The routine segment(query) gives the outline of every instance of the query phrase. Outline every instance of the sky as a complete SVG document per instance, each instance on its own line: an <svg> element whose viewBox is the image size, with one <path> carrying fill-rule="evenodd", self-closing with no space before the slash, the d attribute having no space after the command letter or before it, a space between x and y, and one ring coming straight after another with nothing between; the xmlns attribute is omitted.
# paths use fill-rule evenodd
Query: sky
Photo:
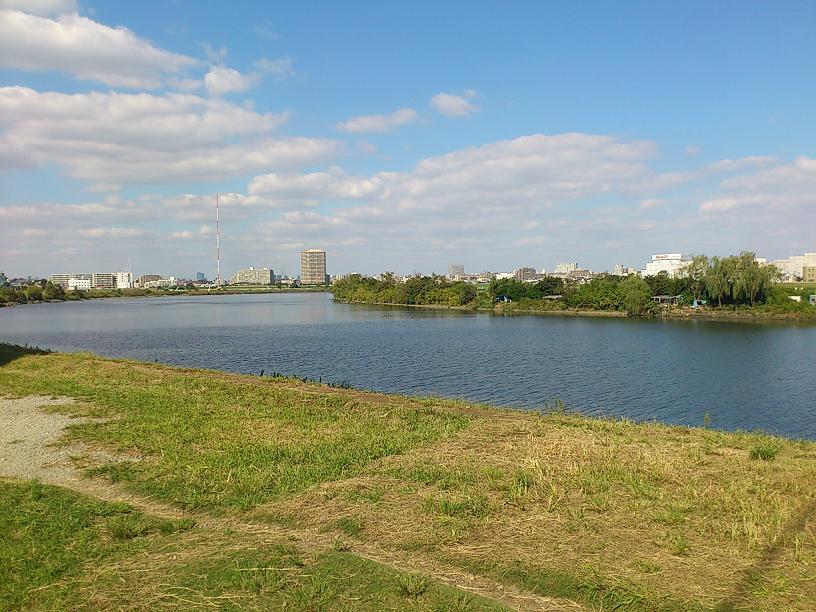
<svg viewBox="0 0 816 612"><path fill-rule="evenodd" d="M567 261L596 270L611 270L615 264L641 268L653 253L727 255L748 249L769 260L816 250L816 3L811 1L563 2L200 2L192 0L0 0L0 269L13 276L134 269L134 274L215 275L215 200L220 193L222 275L250 266L273 268L277 274L297 275L301 249L325 249L329 273L443 272L454 262L473 272L553 267Z"/></svg>

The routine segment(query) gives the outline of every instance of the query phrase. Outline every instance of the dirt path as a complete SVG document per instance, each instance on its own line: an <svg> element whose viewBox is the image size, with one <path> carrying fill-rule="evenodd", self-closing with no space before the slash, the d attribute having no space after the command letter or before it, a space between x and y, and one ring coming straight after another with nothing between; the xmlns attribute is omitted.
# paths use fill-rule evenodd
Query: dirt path
<svg viewBox="0 0 816 612"><path fill-rule="evenodd" d="M303 549L317 554L330 549L335 539L333 535L309 529L290 529L274 525L243 520L239 517L213 517L203 513L187 512L166 504L128 492L121 486L105 481L83 477L72 458L79 456L86 457L95 463L128 460L81 444L61 444L61 438L69 425L96 420L88 417L73 417L53 412L46 412L41 408L74 403L72 399L30 396L18 399L0 398L0 476L17 479L37 479L44 483L60 486L106 501L124 502L152 515L165 518L193 517L199 526L206 529L229 529L247 534L296 542ZM464 572L454 567L441 566L436 560L384 549L375 545L354 542L351 552L399 571L422 572L439 582L498 602L512 609L527 611L539 610L546 611L583 610L581 606L569 600L546 598L498 583L490 579Z"/></svg>

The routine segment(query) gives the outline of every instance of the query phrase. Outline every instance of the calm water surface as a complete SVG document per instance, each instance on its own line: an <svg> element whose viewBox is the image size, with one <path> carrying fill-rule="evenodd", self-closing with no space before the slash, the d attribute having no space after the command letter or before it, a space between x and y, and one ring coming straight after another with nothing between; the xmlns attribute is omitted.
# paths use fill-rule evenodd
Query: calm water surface
<svg viewBox="0 0 816 612"><path fill-rule="evenodd" d="M88 350L102 355L247 373L277 372L391 392L437 395L535 409L557 398L587 414L627 416L631 418L701 426L707 412L714 427L729 429L760 429L796 437L816 438L816 326L524 316L506 317L445 311L334 304L329 294L293 294L93 300L87 302L31 305L0 309L0 341L30 344L62 351Z"/></svg>

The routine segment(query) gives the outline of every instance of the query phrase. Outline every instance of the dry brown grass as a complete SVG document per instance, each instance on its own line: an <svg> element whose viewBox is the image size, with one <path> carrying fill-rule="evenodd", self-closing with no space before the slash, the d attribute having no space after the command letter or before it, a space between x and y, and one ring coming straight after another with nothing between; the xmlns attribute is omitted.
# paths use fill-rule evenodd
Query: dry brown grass
<svg viewBox="0 0 816 612"><path fill-rule="evenodd" d="M275 515L287 517L296 525L330 528L344 517L352 517L363 526L354 539L487 572L529 586L540 573L573 576L589 597L611 591L641 607L714 607L722 605L810 610L816 601L816 582L812 578L815 558L816 445L778 440L783 449L773 461L750 460L750 449L764 437L648 424L589 420L570 416L541 416L489 412L462 433L434 445L380 461L362 477L325 484L274 507Z"/></svg>

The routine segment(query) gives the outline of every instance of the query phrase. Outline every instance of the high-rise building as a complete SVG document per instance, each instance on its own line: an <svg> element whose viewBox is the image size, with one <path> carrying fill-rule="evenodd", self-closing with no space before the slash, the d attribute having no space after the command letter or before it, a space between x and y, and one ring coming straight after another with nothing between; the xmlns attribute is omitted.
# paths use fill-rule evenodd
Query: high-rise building
<svg viewBox="0 0 816 612"><path fill-rule="evenodd" d="M6 286L8 283L8 279L4 272L0 272L0 287Z"/></svg>
<svg viewBox="0 0 816 612"><path fill-rule="evenodd" d="M197 282L201 282L206 280L206 277L204 273L202 272L197 272L196 275L196 280Z"/></svg>
<svg viewBox="0 0 816 612"><path fill-rule="evenodd" d="M115 275L111 273L92 273L91 286L94 288L98 288L111 289L115 287Z"/></svg>
<svg viewBox="0 0 816 612"><path fill-rule="evenodd" d="M322 285L326 284L326 252L318 249L309 249L301 252L301 284L306 285Z"/></svg>
<svg viewBox="0 0 816 612"><path fill-rule="evenodd" d="M239 270L233 277L230 282L232 284L273 285L275 279L273 270L268 268L257 268L252 267Z"/></svg>
<svg viewBox="0 0 816 612"><path fill-rule="evenodd" d="M464 265L460 264L450 264L448 268L448 276L451 278L460 277L465 275L465 270Z"/></svg>
<svg viewBox="0 0 816 612"><path fill-rule="evenodd" d="M803 275L802 275L804 283L816 283L816 265L803 265Z"/></svg>

